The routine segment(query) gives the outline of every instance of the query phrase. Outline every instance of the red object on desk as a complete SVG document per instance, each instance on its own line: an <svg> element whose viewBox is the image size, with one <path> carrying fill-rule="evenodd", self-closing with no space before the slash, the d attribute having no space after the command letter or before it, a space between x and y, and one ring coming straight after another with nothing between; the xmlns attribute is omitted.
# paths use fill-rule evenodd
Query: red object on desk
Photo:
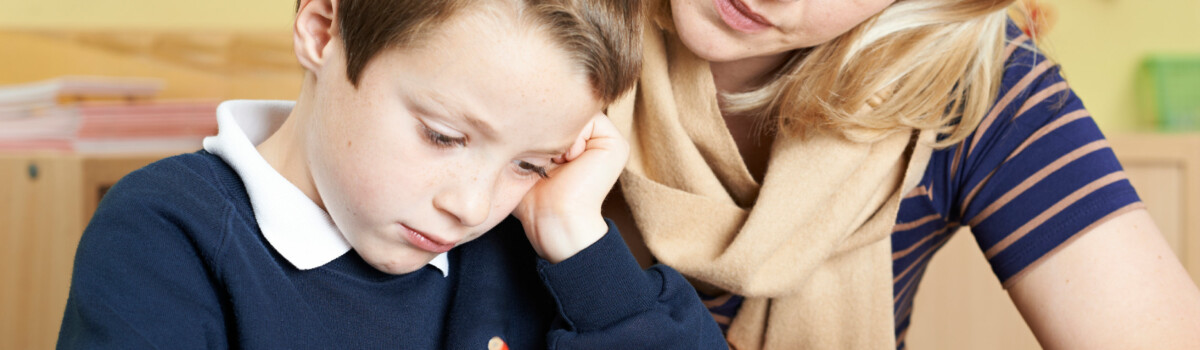
<svg viewBox="0 0 1200 350"><path fill-rule="evenodd" d="M488 350L510 350L506 344L500 337L496 336L491 338L488 343Z"/></svg>

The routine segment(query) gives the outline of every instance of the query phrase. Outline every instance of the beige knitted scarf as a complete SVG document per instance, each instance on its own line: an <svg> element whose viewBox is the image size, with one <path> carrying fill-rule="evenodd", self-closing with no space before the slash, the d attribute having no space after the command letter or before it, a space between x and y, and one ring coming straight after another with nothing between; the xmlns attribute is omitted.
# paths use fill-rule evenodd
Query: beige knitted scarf
<svg viewBox="0 0 1200 350"><path fill-rule="evenodd" d="M890 238L902 195L917 185L931 155L932 132L894 132L876 142L854 142L834 133L818 133L804 137L777 136L762 186L748 173L717 106L717 94L707 62L696 57L672 35L650 29L646 35L643 73L637 90L609 108L608 113L631 143L631 159L619 182L648 248L657 259L692 279L747 297L726 336L734 349L895 349Z"/></svg>

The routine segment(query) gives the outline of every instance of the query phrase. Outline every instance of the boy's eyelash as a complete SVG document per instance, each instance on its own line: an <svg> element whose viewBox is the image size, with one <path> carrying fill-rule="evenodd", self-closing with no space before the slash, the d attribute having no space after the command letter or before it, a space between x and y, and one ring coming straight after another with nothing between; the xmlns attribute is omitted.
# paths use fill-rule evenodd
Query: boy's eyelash
<svg viewBox="0 0 1200 350"><path fill-rule="evenodd" d="M423 133L431 144L440 147L447 148L455 146L465 146L466 142L466 138L456 138L448 136L433 130L422 123L421 128Z"/></svg>
<svg viewBox="0 0 1200 350"><path fill-rule="evenodd" d="M522 161L518 161L518 168L525 172L529 174L537 174L540 178L545 179L549 178L545 167L537 166L527 162Z"/></svg>
<svg viewBox="0 0 1200 350"><path fill-rule="evenodd" d="M466 138L456 138L445 135L434 130L421 123L422 132L431 143L436 146L446 148L457 146L466 146ZM543 179L549 178L546 168L541 166L537 166L531 163L523 161L518 161L517 166L522 173L530 175L536 175Z"/></svg>

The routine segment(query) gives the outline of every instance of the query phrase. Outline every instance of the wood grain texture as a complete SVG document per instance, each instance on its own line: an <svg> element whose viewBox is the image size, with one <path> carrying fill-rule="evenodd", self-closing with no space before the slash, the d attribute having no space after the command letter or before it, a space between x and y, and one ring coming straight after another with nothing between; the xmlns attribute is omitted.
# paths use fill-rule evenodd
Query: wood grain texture
<svg viewBox="0 0 1200 350"><path fill-rule="evenodd" d="M99 199L98 188L111 185L125 174L164 156L162 155L99 155L49 154L0 155L0 191L0 311L0 344L0 349L49 349L54 347L68 293L74 253L81 234ZM34 177L30 170L31 166L36 169Z"/></svg>

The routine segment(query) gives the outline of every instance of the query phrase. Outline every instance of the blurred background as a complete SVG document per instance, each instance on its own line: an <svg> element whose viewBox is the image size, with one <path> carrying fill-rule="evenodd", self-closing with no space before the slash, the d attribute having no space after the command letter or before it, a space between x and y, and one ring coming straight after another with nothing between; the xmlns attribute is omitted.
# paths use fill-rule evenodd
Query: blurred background
<svg viewBox="0 0 1200 350"><path fill-rule="evenodd" d="M198 149L201 137L215 133L214 106L225 99L295 99L302 75L292 52L291 29L294 0L0 0L0 311L0 349L52 348L66 298L74 246L104 190L126 173L164 156ZM1107 135L1168 240L1196 278L1200 265L1200 141L1195 134L1200 128L1200 0L1021 0L1033 17L1023 25L1050 57L1063 65L1065 76ZM958 234L934 260L919 294L908 347L918 349L1038 348L968 234Z"/></svg>

